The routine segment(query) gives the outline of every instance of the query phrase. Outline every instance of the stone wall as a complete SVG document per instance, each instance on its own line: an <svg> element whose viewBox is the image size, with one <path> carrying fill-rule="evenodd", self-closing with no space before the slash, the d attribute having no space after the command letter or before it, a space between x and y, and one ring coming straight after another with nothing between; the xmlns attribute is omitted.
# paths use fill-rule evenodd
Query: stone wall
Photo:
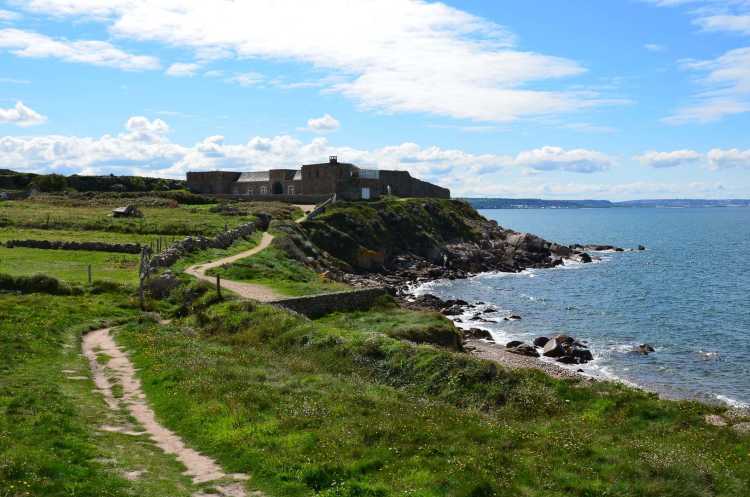
<svg viewBox="0 0 750 497"><path fill-rule="evenodd" d="M8 248L21 247L42 249L65 250L73 250L96 251L137 254L141 252L141 245L137 244L113 244L101 242L85 242L63 241L33 240L9 240L4 244Z"/></svg>
<svg viewBox="0 0 750 497"><path fill-rule="evenodd" d="M311 318L316 318L334 312L342 312L358 310L368 310L381 297L387 294L386 289L378 287L308 296L283 299L271 302L271 304L288 309Z"/></svg>
<svg viewBox="0 0 750 497"><path fill-rule="evenodd" d="M190 253L211 248L218 248L223 249L228 247L238 239L248 237L257 230L256 222L244 224L236 228L221 233L213 238L208 238L201 236L189 236L175 242L158 254L154 255L151 260L151 268L168 267L172 265L179 259Z"/></svg>

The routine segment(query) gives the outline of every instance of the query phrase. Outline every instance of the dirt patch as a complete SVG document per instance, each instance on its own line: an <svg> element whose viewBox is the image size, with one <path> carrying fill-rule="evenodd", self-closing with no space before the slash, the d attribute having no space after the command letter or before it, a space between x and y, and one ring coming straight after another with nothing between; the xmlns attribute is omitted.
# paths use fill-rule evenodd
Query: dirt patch
<svg viewBox="0 0 750 497"><path fill-rule="evenodd" d="M83 353L89 362L98 391L102 394L109 408L114 411L126 410L145 431L138 432L128 427L105 425L99 428L106 431L114 431L135 435L148 435L158 447L166 453L174 455L186 468L185 474L189 475L195 484L224 479L229 479L220 466L212 459L186 446L180 437L160 424L156 419L155 413L148 405L133 366L126 354L116 345L109 329L105 328L90 332L83 337ZM247 495L241 483L229 483L216 487L218 494L227 497L243 497ZM111 390L114 381L122 386L122 396L117 399ZM238 475L235 480L247 479L247 475ZM101 356L109 357L106 362L101 362Z"/></svg>

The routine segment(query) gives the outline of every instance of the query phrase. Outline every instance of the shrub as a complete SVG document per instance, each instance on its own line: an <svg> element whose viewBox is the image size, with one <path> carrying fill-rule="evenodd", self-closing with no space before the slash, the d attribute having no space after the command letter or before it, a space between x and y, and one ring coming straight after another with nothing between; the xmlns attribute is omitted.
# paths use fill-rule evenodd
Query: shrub
<svg viewBox="0 0 750 497"><path fill-rule="evenodd" d="M80 288L70 286L60 281L55 278L43 275L21 276L16 277L5 274L0 274L0 290L21 292L22 293L46 293L56 295L70 295L82 293Z"/></svg>

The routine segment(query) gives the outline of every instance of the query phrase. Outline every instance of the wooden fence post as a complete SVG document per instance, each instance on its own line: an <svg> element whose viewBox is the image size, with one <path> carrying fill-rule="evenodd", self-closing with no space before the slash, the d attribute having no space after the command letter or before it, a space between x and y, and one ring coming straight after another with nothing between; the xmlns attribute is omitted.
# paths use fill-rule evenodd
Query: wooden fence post
<svg viewBox="0 0 750 497"><path fill-rule="evenodd" d="M220 275L217 274L216 277L216 288L217 294L220 299L222 298L221 292Z"/></svg>
<svg viewBox="0 0 750 497"><path fill-rule="evenodd" d="M91 264L88 264L87 269L88 280L88 284L91 285L92 283L92 268Z"/></svg>

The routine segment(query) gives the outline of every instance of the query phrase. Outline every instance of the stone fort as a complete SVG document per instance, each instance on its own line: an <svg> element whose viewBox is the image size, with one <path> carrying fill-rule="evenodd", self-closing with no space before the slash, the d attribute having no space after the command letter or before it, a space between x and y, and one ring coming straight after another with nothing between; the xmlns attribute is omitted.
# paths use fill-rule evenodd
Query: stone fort
<svg viewBox="0 0 750 497"><path fill-rule="evenodd" d="M277 169L255 172L229 172L225 171L187 172L187 186L193 193L248 197L259 200L284 199L297 202L316 202L334 195L338 198L349 200L362 200L375 199L387 194L402 197L427 197L450 198L450 190L415 178L406 171L370 169L360 168L352 164L339 162L337 156L330 156L328 162L324 163L302 165L300 169Z"/></svg>

